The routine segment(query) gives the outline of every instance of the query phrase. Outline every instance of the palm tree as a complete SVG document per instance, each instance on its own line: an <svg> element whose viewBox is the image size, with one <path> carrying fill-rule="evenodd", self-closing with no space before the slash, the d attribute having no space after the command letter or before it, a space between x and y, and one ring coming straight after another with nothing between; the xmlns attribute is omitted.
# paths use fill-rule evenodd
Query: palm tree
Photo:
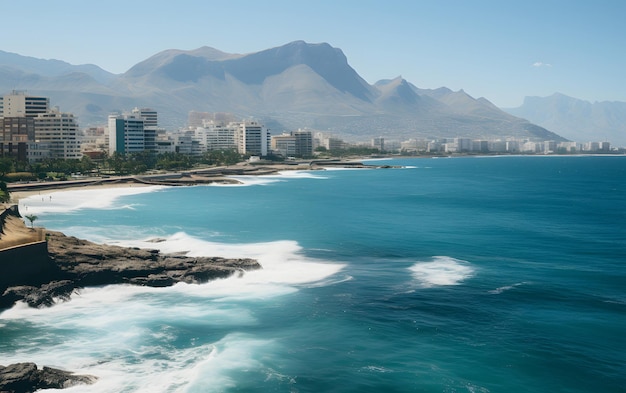
<svg viewBox="0 0 626 393"><path fill-rule="evenodd" d="M31 229L32 229L34 224L33 225L34 221L38 219L38 216L32 214L26 215L25 214L25 218L28 219L31 225Z"/></svg>

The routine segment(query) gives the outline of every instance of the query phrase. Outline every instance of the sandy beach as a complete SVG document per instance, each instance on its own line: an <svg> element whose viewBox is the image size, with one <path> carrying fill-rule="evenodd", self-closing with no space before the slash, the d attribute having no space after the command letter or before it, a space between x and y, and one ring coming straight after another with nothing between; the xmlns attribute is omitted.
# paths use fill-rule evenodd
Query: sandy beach
<svg viewBox="0 0 626 393"><path fill-rule="evenodd" d="M21 199L35 195L48 195L55 192L72 189L100 189L142 187L154 185L175 186L185 186L216 183L240 183L231 176L258 176L274 174L282 171L305 170L322 170L327 167L337 166L342 167L375 167L363 165L360 161L350 160L318 160L305 163L252 165L245 163L241 163L229 166L202 168L186 171L158 174L151 174L132 176L123 176L111 178L92 178L70 181L47 182L24 184L9 184L9 191L11 195L11 202L7 206L18 203Z"/></svg>
<svg viewBox="0 0 626 393"><path fill-rule="evenodd" d="M147 184L123 182L125 183L104 183L90 184L71 186L60 186L56 188L36 189L24 191L14 191L10 193L11 201L8 205L18 204L20 200L32 196L40 195L48 197L51 194L58 192L80 189L83 190L90 190L118 188L141 187L145 187L150 186Z"/></svg>

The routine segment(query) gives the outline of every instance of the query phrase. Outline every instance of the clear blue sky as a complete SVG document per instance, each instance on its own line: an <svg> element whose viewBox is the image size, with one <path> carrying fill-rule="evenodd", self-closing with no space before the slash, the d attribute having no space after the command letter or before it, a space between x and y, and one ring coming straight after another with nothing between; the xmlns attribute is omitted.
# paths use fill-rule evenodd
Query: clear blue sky
<svg viewBox="0 0 626 393"><path fill-rule="evenodd" d="M0 0L0 50L41 58L54 58L74 64L95 64L113 73L123 73L135 64L165 49L191 49L208 46L230 53L255 52L299 40L315 43L325 42L344 51L351 66L369 83L401 75L419 88L435 88L445 86L454 90L463 89L475 98L484 97L501 107L518 107L526 96L547 96L557 92L589 101L626 101L626 0L379 0L285 0L171 1L119 0L97 1L86 0L32 1Z"/></svg>

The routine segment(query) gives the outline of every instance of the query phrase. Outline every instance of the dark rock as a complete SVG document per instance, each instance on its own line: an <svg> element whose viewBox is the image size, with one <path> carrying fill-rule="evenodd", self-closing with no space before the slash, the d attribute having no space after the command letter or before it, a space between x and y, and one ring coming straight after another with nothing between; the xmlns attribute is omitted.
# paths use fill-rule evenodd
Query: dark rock
<svg viewBox="0 0 626 393"><path fill-rule="evenodd" d="M127 283L137 285L157 287L171 286L178 282L193 283L203 283L216 278L224 278L235 274L240 275L243 271L262 268L257 261L250 259L229 259L217 257L188 257L177 254L161 254L158 250L121 247L94 243L49 230L47 234L48 243L45 257L49 258L54 267L55 275L43 277L34 274L29 278L5 288L0 288L0 309L9 307L17 301L22 300L33 307L50 306L58 299L67 300L75 290L85 287Z"/></svg>
<svg viewBox="0 0 626 393"><path fill-rule="evenodd" d="M0 366L0 392L17 393L27 393L34 392L40 389L60 389L82 384L92 384L97 381L97 377L88 375L75 375L74 373L44 366L40 371L35 363L17 363L6 366Z"/></svg>

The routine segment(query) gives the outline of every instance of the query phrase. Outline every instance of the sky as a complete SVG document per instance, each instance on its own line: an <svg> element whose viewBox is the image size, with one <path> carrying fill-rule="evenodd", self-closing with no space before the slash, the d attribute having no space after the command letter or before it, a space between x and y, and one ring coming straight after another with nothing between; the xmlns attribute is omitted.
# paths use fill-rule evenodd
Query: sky
<svg viewBox="0 0 626 393"><path fill-rule="evenodd" d="M298 40L314 43L327 43L342 50L351 66L369 83L400 76L420 88L432 89L444 86L456 91L462 89L475 98L484 97L502 108L519 107L526 96L548 96L557 92L588 101L626 101L626 0L308 0L179 0L173 1L119 0L97 1L86 0L30 1L0 0L0 50L38 58L62 60L72 64L95 64L112 73L123 73L136 64L166 49L189 50L207 46L229 53L251 53L279 46Z"/></svg>

